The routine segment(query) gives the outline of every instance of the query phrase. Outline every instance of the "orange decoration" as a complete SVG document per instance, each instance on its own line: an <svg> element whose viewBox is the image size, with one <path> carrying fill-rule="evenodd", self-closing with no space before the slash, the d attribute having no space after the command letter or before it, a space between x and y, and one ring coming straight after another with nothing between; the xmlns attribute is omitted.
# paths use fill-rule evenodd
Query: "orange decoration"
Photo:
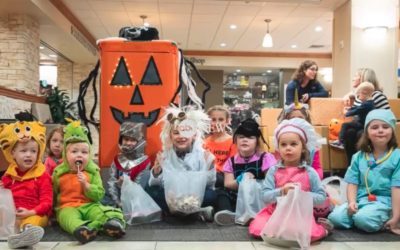
<svg viewBox="0 0 400 250"><path fill-rule="evenodd" d="M339 136L340 131L343 123L343 120L334 118L333 120L332 118L329 124L329 140L337 140Z"/></svg>
<svg viewBox="0 0 400 250"><path fill-rule="evenodd" d="M161 148L160 136L161 124L155 125L164 112L163 107L169 106L171 102L178 102L177 94L179 85L179 55L177 46L169 41L102 41L99 45L101 56L100 119L100 136L99 165L103 167L110 166L112 161L118 150L118 139L120 124L124 121L142 122L147 125L146 152L152 159Z"/></svg>

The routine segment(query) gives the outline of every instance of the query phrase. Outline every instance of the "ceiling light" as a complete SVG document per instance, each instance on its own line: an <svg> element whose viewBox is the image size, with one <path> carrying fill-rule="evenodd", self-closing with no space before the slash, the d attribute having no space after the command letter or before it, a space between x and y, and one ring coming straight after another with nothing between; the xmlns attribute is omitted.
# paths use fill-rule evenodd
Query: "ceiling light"
<svg viewBox="0 0 400 250"><path fill-rule="evenodd" d="M292 46L290 47L294 49L298 47L297 46L296 44L292 44L294 45L290 45Z"/></svg>
<svg viewBox="0 0 400 250"><path fill-rule="evenodd" d="M316 32L320 32L324 29L320 26L316 26L315 29Z"/></svg>
<svg viewBox="0 0 400 250"><path fill-rule="evenodd" d="M272 70L267 70L268 75L269 74L272 73Z"/></svg>
<svg viewBox="0 0 400 250"><path fill-rule="evenodd" d="M56 58L58 56L55 54L49 54L49 57Z"/></svg>
<svg viewBox="0 0 400 250"><path fill-rule="evenodd" d="M43 46L38 47L42 50L43 48L44 50L44 46Z"/></svg>
<svg viewBox="0 0 400 250"><path fill-rule="evenodd" d="M230 30L231 28L233 30L237 28L237 25L233 24L231 24L230 26Z"/></svg>
<svg viewBox="0 0 400 250"><path fill-rule="evenodd" d="M143 26L145 27L149 27L150 25L151 24L146 21L147 15L140 15L141 20L142 18Z"/></svg>
<svg viewBox="0 0 400 250"><path fill-rule="evenodd" d="M262 46L266 48L274 47L273 46L273 42L272 37L269 31L269 24L271 21L271 19L266 19L264 20L267 24L267 32L264 37L263 40Z"/></svg>
<svg viewBox="0 0 400 250"><path fill-rule="evenodd" d="M367 33L381 34L385 34L387 32L388 28L387 26L370 26L372 27L367 27L362 30Z"/></svg>
<svg viewBox="0 0 400 250"><path fill-rule="evenodd" d="M240 69L236 69L237 74L238 73L242 71Z"/></svg>
<svg viewBox="0 0 400 250"><path fill-rule="evenodd" d="M227 44L226 43L222 43L221 42L220 47L226 47Z"/></svg>

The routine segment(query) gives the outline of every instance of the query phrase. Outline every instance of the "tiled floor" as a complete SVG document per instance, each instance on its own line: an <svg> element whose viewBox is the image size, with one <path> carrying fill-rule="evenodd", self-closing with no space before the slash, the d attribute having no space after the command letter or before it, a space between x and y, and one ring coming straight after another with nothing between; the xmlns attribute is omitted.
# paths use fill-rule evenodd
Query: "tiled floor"
<svg viewBox="0 0 400 250"><path fill-rule="evenodd" d="M84 245L79 245L75 242L42 242L34 246L33 249L38 250L66 250L79 249L108 250L108 249L123 250L127 249L132 250L197 250L201 249L214 250L260 250L285 249L266 245L262 242L164 242L137 242L117 241L115 242L94 242ZM311 246L311 250L350 250L354 249L367 250L375 250L379 249L386 250L396 250L400 249L400 242L323 242ZM6 242L0 242L0 249L4 250L8 249Z"/></svg>

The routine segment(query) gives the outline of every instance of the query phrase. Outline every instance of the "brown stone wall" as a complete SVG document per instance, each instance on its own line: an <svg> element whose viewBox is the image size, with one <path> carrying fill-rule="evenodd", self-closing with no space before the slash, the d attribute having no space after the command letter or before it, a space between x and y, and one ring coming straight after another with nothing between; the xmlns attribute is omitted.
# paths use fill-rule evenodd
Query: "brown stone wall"
<svg viewBox="0 0 400 250"><path fill-rule="evenodd" d="M6 15L0 16L0 85L12 89L16 89L24 91L27 93L36 94L38 93L39 69L39 47L40 43L39 32L39 23L34 19L28 15L12 14L8 14Z"/></svg>

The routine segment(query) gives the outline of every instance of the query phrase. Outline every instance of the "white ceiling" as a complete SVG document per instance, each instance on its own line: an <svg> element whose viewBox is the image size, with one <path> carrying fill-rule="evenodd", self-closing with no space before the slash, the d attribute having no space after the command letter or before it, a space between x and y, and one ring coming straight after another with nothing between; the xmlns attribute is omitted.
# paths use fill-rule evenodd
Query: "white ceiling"
<svg viewBox="0 0 400 250"><path fill-rule="evenodd" d="M113 36L117 36L120 28L126 26L142 26L142 19L138 16L143 15L149 16L146 21L159 30L161 39L175 40L183 49L192 50L261 51L288 52L331 52L332 46L332 28L333 10L348 0L265 0L243 1L205 0L62 0L64 3L96 39ZM266 32L267 26L263 19L271 18L270 31L274 41L274 47L268 49L261 47L262 39ZM314 49L308 48L312 45L322 45L325 47ZM316 26L322 26L322 32L315 32ZM232 24L237 25L237 29L232 30L228 27ZM227 47L221 47L220 43L225 43ZM294 44L298 48L291 48Z"/></svg>

